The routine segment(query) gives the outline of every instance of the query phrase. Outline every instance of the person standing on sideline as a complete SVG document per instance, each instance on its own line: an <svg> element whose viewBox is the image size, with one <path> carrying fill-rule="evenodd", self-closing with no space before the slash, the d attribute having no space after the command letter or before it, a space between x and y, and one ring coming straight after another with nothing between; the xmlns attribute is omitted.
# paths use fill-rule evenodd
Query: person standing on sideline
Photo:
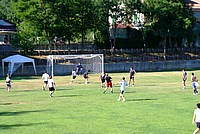
<svg viewBox="0 0 200 134"><path fill-rule="evenodd" d="M103 72L100 76L101 84L102 89L105 85L105 80L106 74L104 73Z"/></svg>
<svg viewBox="0 0 200 134"><path fill-rule="evenodd" d="M130 87L131 81L132 79L132 83L134 86L135 82L135 77L134 79L136 72L133 67L131 67L129 72L130 74L129 85Z"/></svg>
<svg viewBox="0 0 200 134"><path fill-rule="evenodd" d="M54 80L53 81L52 76L49 76L48 84L50 95L50 97L53 97L53 93L55 92L55 85L56 87Z"/></svg>
<svg viewBox="0 0 200 134"><path fill-rule="evenodd" d="M197 95L198 93L197 88L198 84L198 80L196 76L195 77L194 73L192 73L191 78L192 86L194 91L194 95Z"/></svg>
<svg viewBox="0 0 200 134"><path fill-rule="evenodd" d="M122 98L122 102L124 102L125 101L124 92L126 88L127 83L125 79L125 77L123 77L121 82L119 82L120 86L120 94L118 100L119 102Z"/></svg>
<svg viewBox="0 0 200 134"><path fill-rule="evenodd" d="M76 71L72 69L72 78L70 83L71 83L75 80L76 76Z"/></svg>
<svg viewBox="0 0 200 134"><path fill-rule="evenodd" d="M106 83L106 87L103 93L105 94L108 88L109 86L110 88L110 92L113 93L112 83L112 79L107 73L105 79Z"/></svg>
<svg viewBox="0 0 200 134"><path fill-rule="evenodd" d="M83 65L82 67L81 63L78 63L77 67L76 65L76 72L78 75L82 75Z"/></svg>
<svg viewBox="0 0 200 134"><path fill-rule="evenodd" d="M10 92L11 86L11 82L12 82L9 74L7 74L6 79L6 81L7 91Z"/></svg>
<svg viewBox="0 0 200 134"><path fill-rule="evenodd" d="M185 69L182 70L183 76L182 75L183 85L183 89L186 89L186 85L187 75L187 71L186 73Z"/></svg>
<svg viewBox="0 0 200 134"><path fill-rule="evenodd" d="M42 76L42 77L44 84L42 88L42 90L45 90L46 86L47 87L49 76L46 72L45 70Z"/></svg>
<svg viewBox="0 0 200 134"><path fill-rule="evenodd" d="M198 127L194 130L193 134L197 134L200 130L200 103L199 103L195 106L197 107L194 111L194 113L192 121L193 125L196 121L196 125Z"/></svg>
<svg viewBox="0 0 200 134"><path fill-rule="evenodd" d="M88 83L89 75L90 70L87 70L83 75L83 76L85 80L85 84L88 84L89 82Z"/></svg>

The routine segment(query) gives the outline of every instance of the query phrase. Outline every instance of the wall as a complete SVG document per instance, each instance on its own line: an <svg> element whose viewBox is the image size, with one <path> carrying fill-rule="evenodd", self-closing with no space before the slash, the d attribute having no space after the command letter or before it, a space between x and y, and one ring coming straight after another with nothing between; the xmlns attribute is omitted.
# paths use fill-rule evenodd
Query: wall
<svg viewBox="0 0 200 134"><path fill-rule="evenodd" d="M188 69L199 69L200 67L200 60L180 60L176 61L166 61L148 62L127 62L111 63L107 63L104 65L105 71L106 72L125 72L129 71L130 67L134 67L134 68L137 72L146 71L155 71L174 70L182 70L183 68ZM55 75L70 75L71 73L71 69L74 68L70 65L71 66L63 65L56 65L58 66L54 67L55 71ZM21 66L14 74L13 75L13 76L20 75L34 75L34 71L32 66L24 66L24 74L22 74ZM39 76L42 75L43 71L46 70L46 65L36 65L37 72ZM2 72L2 69L0 66L0 72L3 76ZM7 69L8 68L5 68L5 73Z"/></svg>

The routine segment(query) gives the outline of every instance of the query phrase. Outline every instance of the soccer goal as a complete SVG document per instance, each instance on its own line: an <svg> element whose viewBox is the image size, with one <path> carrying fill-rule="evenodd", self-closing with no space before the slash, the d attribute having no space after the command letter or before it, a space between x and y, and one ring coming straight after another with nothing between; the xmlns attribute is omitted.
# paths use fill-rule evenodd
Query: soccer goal
<svg viewBox="0 0 200 134"><path fill-rule="evenodd" d="M104 72L104 59L103 54L80 54L78 55L49 55L47 58L47 66L46 70L48 74L53 76L56 75L63 75L71 73L72 69L76 70L77 63L78 65L80 62L83 67L83 72L89 70L90 70L91 73L100 73Z"/></svg>

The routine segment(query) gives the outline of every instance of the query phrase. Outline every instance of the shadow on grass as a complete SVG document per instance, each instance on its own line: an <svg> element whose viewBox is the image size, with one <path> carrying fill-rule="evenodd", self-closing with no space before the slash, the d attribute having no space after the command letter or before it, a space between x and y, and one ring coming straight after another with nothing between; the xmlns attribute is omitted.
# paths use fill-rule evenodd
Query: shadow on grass
<svg viewBox="0 0 200 134"><path fill-rule="evenodd" d="M0 105L11 105L16 103L0 103Z"/></svg>
<svg viewBox="0 0 200 134"><path fill-rule="evenodd" d="M10 112L0 112L0 116L14 116L22 114L32 113L37 112L41 112L50 111L48 110L35 110L31 111L24 111ZM7 103L7 105L8 105L8 104Z"/></svg>
<svg viewBox="0 0 200 134"><path fill-rule="evenodd" d="M12 91L15 92L35 92L40 90L30 90L26 89L28 90L22 90ZM41 89L41 91L42 91L42 90Z"/></svg>
<svg viewBox="0 0 200 134"><path fill-rule="evenodd" d="M71 90L75 90L75 88L56 88L56 91L66 91Z"/></svg>
<svg viewBox="0 0 200 134"><path fill-rule="evenodd" d="M125 91L125 95L127 93L136 93L136 91Z"/></svg>
<svg viewBox="0 0 200 134"><path fill-rule="evenodd" d="M158 100L156 99L134 99L130 100L126 100L129 101L147 101Z"/></svg>
<svg viewBox="0 0 200 134"><path fill-rule="evenodd" d="M72 95L67 95L55 96L58 97L62 97L60 98L64 97L62 98L67 97L73 97L84 96L82 95L70 94Z"/></svg>
<svg viewBox="0 0 200 134"><path fill-rule="evenodd" d="M155 84L138 84L140 85L136 85L139 86L159 86Z"/></svg>
<svg viewBox="0 0 200 134"><path fill-rule="evenodd" d="M44 122L40 123L35 123L21 124L16 124L10 125L4 124L0 124L0 129L11 129L15 127L20 127L29 126L33 126L37 125L44 124Z"/></svg>
<svg viewBox="0 0 200 134"><path fill-rule="evenodd" d="M27 80L40 79L42 78L35 76L14 76L13 75L12 80L23 80L23 79Z"/></svg>

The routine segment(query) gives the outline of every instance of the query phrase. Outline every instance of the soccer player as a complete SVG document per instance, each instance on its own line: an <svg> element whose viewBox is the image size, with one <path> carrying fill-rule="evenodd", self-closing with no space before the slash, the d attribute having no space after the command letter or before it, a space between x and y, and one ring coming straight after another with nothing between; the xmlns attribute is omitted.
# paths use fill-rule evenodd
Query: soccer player
<svg viewBox="0 0 200 134"><path fill-rule="evenodd" d="M105 79L106 83L106 87L103 93L105 94L108 88L109 86L110 88L110 92L113 93L112 83L112 79L107 73Z"/></svg>
<svg viewBox="0 0 200 134"><path fill-rule="evenodd" d="M78 65L76 67L76 72L78 75L82 75L82 71L83 67L80 62L79 64L78 62Z"/></svg>
<svg viewBox="0 0 200 134"><path fill-rule="evenodd" d="M125 77L123 77L121 82L119 82L120 86L120 94L118 100L119 102L122 98L122 102L124 102L125 101L124 92L126 88L127 83L125 79Z"/></svg>
<svg viewBox="0 0 200 134"><path fill-rule="evenodd" d="M185 69L182 70L183 76L182 75L183 85L183 89L186 89L186 85L187 75L187 71L186 73Z"/></svg>
<svg viewBox="0 0 200 134"><path fill-rule="evenodd" d="M76 71L72 69L72 78L70 83L71 83L75 80L76 76Z"/></svg>
<svg viewBox="0 0 200 134"><path fill-rule="evenodd" d="M194 130L193 134L197 134L200 130L200 103L199 103L195 106L197 107L194 111L194 113L192 121L193 125L196 121L196 125L198 127Z"/></svg>
<svg viewBox="0 0 200 134"><path fill-rule="evenodd" d="M197 89L198 81L197 77L193 74L195 73L192 73L191 78L192 86L194 91L194 95L197 95L198 93Z"/></svg>
<svg viewBox="0 0 200 134"><path fill-rule="evenodd" d="M12 82L10 78L9 74L7 74L6 79L6 81L7 91L10 92L11 86L11 82Z"/></svg>
<svg viewBox="0 0 200 134"><path fill-rule="evenodd" d="M88 83L89 75L90 70L87 70L83 75L83 76L85 80L85 84L88 84L89 82Z"/></svg>
<svg viewBox="0 0 200 134"><path fill-rule="evenodd" d="M134 80L134 79L136 72L133 67L131 67L129 72L130 74L129 85L130 87L131 81L132 80L134 86L135 81Z"/></svg>
<svg viewBox="0 0 200 134"><path fill-rule="evenodd" d="M53 81L52 76L49 76L48 84L50 95L50 97L53 97L53 94L55 90L55 85L56 87L54 80Z"/></svg>
<svg viewBox="0 0 200 134"><path fill-rule="evenodd" d="M49 76L46 72L45 70L42 76L42 77L44 84L42 88L42 90L45 90L46 86L47 87Z"/></svg>
<svg viewBox="0 0 200 134"><path fill-rule="evenodd" d="M105 85L105 80L106 74L104 73L103 72L101 76L100 74L101 85L102 89Z"/></svg>

